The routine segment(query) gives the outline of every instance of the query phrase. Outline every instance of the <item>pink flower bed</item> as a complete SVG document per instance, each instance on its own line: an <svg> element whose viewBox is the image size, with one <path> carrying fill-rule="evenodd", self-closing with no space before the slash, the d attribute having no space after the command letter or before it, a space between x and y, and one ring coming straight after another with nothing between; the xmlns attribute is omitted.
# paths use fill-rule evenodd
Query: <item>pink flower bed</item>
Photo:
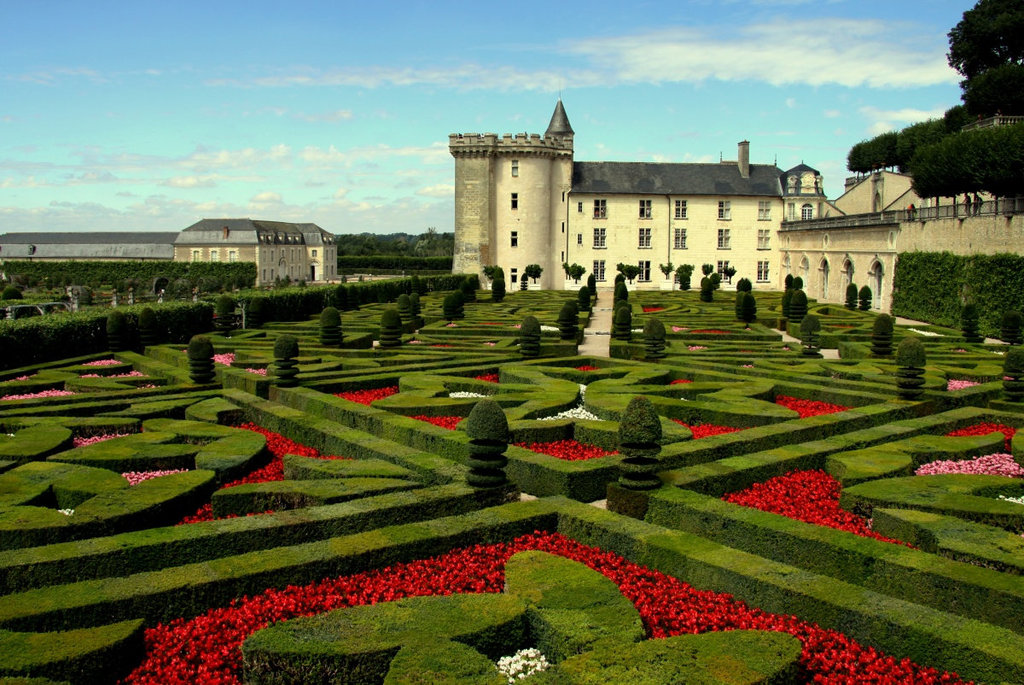
<svg viewBox="0 0 1024 685"><path fill-rule="evenodd" d="M963 389L980 385L980 383L968 380L950 379L947 383L947 391L954 391L963 390Z"/></svg>
<svg viewBox="0 0 1024 685"><path fill-rule="evenodd" d="M128 482L130 486L134 486L146 480L177 473L183 473L188 471L188 469L173 469L171 470L161 470L137 472L125 472L121 474Z"/></svg>
<svg viewBox="0 0 1024 685"><path fill-rule="evenodd" d="M37 374L27 374L25 375L19 376L12 379L10 380L17 381L24 381L28 380Z"/></svg>
<svg viewBox="0 0 1024 685"><path fill-rule="evenodd" d="M19 400L43 398L56 397L75 395L76 393L72 391L62 390L47 390L34 393L8 395L0 397L0 401L13 400Z"/></svg>
<svg viewBox="0 0 1024 685"><path fill-rule="evenodd" d="M966 460L938 460L923 465L917 468L915 475L959 474L978 475L993 475L1011 477L1024 477L1024 468L1017 464L1012 454L1004 453L997 453Z"/></svg>
<svg viewBox="0 0 1024 685"><path fill-rule="evenodd" d="M264 376L266 376L268 372L267 368L246 368L246 371L253 374Z"/></svg>
<svg viewBox="0 0 1024 685"><path fill-rule="evenodd" d="M724 335L729 332L723 330L717 329L695 329L690 332L697 334L703 334Z"/></svg>
<svg viewBox="0 0 1024 685"><path fill-rule="evenodd" d="M82 366L108 366L122 364L122 362L116 359L104 359L102 360L97 360L89 362L82 364Z"/></svg>
<svg viewBox="0 0 1024 685"><path fill-rule="evenodd" d="M231 366L235 359L235 353L221 353L219 354L213 354L213 361L218 364L221 364L227 366Z"/></svg>
<svg viewBox="0 0 1024 685"><path fill-rule="evenodd" d="M672 325L671 330L674 332L679 332L689 330L687 327L673 326Z"/></svg>
<svg viewBox="0 0 1024 685"><path fill-rule="evenodd" d="M77 437L73 438L73 447L77 448L121 437L126 437L130 433L107 433L109 434L104 434L86 437Z"/></svg>
<svg viewBox="0 0 1024 685"><path fill-rule="evenodd" d="M705 346L697 345L690 345L692 346L688 346L688 350L691 351L697 351L709 349Z"/></svg>

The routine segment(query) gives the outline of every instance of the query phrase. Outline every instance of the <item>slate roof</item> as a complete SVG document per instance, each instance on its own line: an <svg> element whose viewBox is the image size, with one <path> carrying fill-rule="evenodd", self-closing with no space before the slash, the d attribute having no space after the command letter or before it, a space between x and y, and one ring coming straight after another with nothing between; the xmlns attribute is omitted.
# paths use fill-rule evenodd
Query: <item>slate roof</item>
<svg viewBox="0 0 1024 685"><path fill-rule="evenodd" d="M782 173L778 166L750 164L749 178L741 178L736 162L716 163L581 162L575 162L573 166L572 192L594 194L647 194L670 195L750 196L781 197L782 189L779 180Z"/></svg>
<svg viewBox="0 0 1024 685"><path fill-rule="evenodd" d="M574 133L561 100L559 98L545 134L545 137L573 135Z"/></svg>
<svg viewBox="0 0 1024 685"><path fill-rule="evenodd" d="M129 260L140 259L173 260L173 243L179 232L63 232L29 233L0 234L0 259L122 259Z"/></svg>
<svg viewBox="0 0 1024 685"><path fill-rule="evenodd" d="M219 219L203 219L183 230L177 237L176 244L187 244L208 243L245 245L259 243L261 236L270 238L269 242L278 242L273 239L279 236L295 237L298 244L321 244L334 241L334 236L314 223L298 223L232 218ZM230 229L228 239L224 238L224 228Z"/></svg>

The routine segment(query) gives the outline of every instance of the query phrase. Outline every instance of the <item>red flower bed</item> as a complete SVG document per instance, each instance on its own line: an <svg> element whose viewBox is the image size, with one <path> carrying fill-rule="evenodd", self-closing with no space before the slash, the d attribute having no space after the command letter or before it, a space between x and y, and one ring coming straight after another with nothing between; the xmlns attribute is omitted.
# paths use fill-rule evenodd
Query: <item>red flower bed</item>
<svg viewBox="0 0 1024 685"><path fill-rule="evenodd" d="M842 487L839 482L823 471L794 471L761 483L757 483L742 491L731 493L723 497L725 501L789 517L793 519L846 531L861 536L898 544L905 544L898 540L882 536L870 530L864 518L840 508L839 499Z"/></svg>
<svg viewBox="0 0 1024 685"><path fill-rule="evenodd" d="M369 406L373 401L396 394L400 391L398 386L391 386L382 388L335 393L334 396L339 397Z"/></svg>
<svg viewBox="0 0 1024 685"><path fill-rule="evenodd" d="M122 683L154 685L204 684L241 685L241 643L252 633L275 622L322 613L333 609L389 601L406 597L458 593L502 592L504 584L504 565L513 553L534 549L546 551L586 564L612 580L639 611L648 635L653 638L735 629L779 630L795 636L804 644L800 662L808 671L812 683L960 683L958 676L895 658L860 644L837 631L827 630L793 616L776 615L748 606L726 594L695 590L685 582L627 561L617 555L575 542L560 535L537 532L509 542L453 550L441 556L285 589L270 589L257 596L237 598L228 607L213 609L191 620L180 619L146 630L146 658Z"/></svg>
<svg viewBox="0 0 1024 685"><path fill-rule="evenodd" d="M617 454L618 452L605 450L597 446L580 443L575 440L568 439L543 443L516 443L519 447L523 447L532 451L569 461L587 460Z"/></svg>
<svg viewBox="0 0 1024 685"><path fill-rule="evenodd" d="M586 372L595 371L599 370L599 367L594 366L590 365L580 365L582 366L573 367L577 370Z"/></svg>
<svg viewBox="0 0 1024 685"><path fill-rule="evenodd" d="M975 436L982 435L986 435L993 432L1002 432L1005 437L1005 448L1007 452L1011 452L1011 443L1017 429L1013 427L1001 424L991 423L981 423L953 431L946 434L947 437Z"/></svg>
<svg viewBox="0 0 1024 685"><path fill-rule="evenodd" d="M451 348L452 346L451 344L437 343L431 345L432 348Z"/></svg>
<svg viewBox="0 0 1024 685"><path fill-rule="evenodd" d="M697 334L710 334L721 335L729 333L723 330L715 329L696 329L690 331L690 333Z"/></svg>
<svg viewBox="0 0 1024 685"><path fill-rule="evenodd" d="M797 412L801 418L805 418L809 417L846 411L849 407L829 403L820 401L806 400L788 396L778 395L775 399L775 403L782 406Z"/></svg>
<svg viewBox="0 0 1024 685"><path fill-rule="evenodd" d="M479 375L474 377L474 379L487 382L498 383L499 381L499 373L492 373L490 374L485 374Z"/></svg>
<svg viewBox="0 0 1024 685"><path fill-rule="evenodd" d="M221 489L247 484L277 481L284 481L283 464L283 455L290 454L319 459L349 459L349 457L330 455L323 455L316 449L300 444L272 431L267 430L252 423L238 425L237 428L254 431L264 435L267 441L267 447L273 456L270 462L245 476L225 484ZM178 525L214 520L211 503L207 503L188 516L179 521Z"/></svg>
<svg viewBox="0 0 1024 685"><path fill-rule="evenodd" d="M690 425L679 419L671 419L675 422L691 430L694 439L698 439L718 435L741 431L743 428L705 424Z"/></svg>
<svg viewBox="0 0 1024 685"><path fill-rule="evenodd" d="M670 382L670 385L683 384L691 383L694 381L687 379L677 379Z"/></svg>
<svg viewBox="0 0 1024 685"><path fill-rule="evenodd" d="M643 313L652 313L657 312L664 311L665 307L651 306L646 306L642 308Z"/></svg>
<svg viewBox="0 0 1024 685"><path fill-rule="evenodd" d="M453 431L457 426L457 424L465 417L455 416L432 416L418 415L410 417L418 420L427 422L433 425L448 429Z"/></svg>

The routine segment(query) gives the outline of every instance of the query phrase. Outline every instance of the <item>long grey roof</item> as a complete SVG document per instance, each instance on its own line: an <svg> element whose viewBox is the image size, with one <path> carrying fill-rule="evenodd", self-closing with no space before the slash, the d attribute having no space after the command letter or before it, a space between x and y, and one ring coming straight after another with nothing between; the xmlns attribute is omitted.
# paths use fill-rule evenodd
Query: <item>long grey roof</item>
<svg viewBox="0 0 1024 685"><path fill-rule="evenodd" d="M178 235L177 231L171 232L31 232L9 233L0 235L0 244L98 244L115 242L122 243L146 243L151 244L172 243Z"/></svg>
<svg viewBox="0 0 1024 685"><path fill-rule="evenodd" d="M657 194L661 195L756 196L780 197L783 193L779 181L781 170L775 165L750 165L748 178L742 178L735 162L715 163L587 162L575 162L573 166L572 192L594 194Z"/></svg>
<svg viewBox="0 0 1024 685"><path fill-rule="evenodd" d="M52 233L11 233L0 235L0 258L5 259L115 259L133 260L140 259L173 260L173 244L178 232L57 232Z"/></svg>

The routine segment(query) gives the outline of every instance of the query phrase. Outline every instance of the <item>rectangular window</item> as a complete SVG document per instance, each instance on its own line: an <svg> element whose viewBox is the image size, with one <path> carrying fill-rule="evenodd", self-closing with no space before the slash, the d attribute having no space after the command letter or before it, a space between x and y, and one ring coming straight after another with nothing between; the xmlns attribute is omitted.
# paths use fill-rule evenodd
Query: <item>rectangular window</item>
<svg viewBox="0 0 1024 685"><path fill-rule="evenodd" d="M757 282L769 282L769 261L757 261Z"/></svg>
<svg viewBox="0 0 1024 685"><path fill-rule="evenodd" d="M238 258L237 251L235 250L229 250L229 262L237 262Z"/></svg>
<svg viewBox="0 0 1024 685"><path fill-rule="evenodd" d="M578 202L578 212L581 213L583 212L583 202Z"/></svg>
<svg viewBox="0 0 1024 685"><path fill-rule="evenodd" d="M771 233L770 229L758 229L758 238L757 249L762 250L770 249L770 235Z"/></svg>
<svg viewBox="0 0 1024 685"><path fill-rule="evenodd" d="M262 272L262 280L265 281L267 280L267 273L266 269L263 269Z"/></svg>
<svg viewBox="0 0 1024 685"><path fill-rule="evenodd" d="M577 245L582 247L583 243L583 234L578 232L577 237Z"/></svg>
<svg viewBox="0 0 1024 685"><path fill-rule="evenodd" d="M315 259L316 257L317 259L318 251L317 249L316 249L312 249L311 252L311 257Z"/></svg>
<svg viewBox="0 0 1024 685"><path fill-rule="evenodd" d="M210 260L211 262L215 262L219 261L219 251L216 249L211 249L210 252Z"/></svg>
<svg viewBox="0 0 1024 685"><path fill-rule="evenodd" d="M639 200L639 218L644 219L650 219L652 216L652 200Z"/></svg>
<svg viewBox="0 0 1024 685"><path fill-rule="evenodd" d="M788 208L787 216L788 220L792 221L795 220L795 203L790 202L787 206Z"/></svg>
<svg viewBox="0 0 1024 685"><path fill-rule="evenodd" d="M729 260L719 260L717 263L717 267L716 272L724 277L724 272L729 266Z"/></svg>
<svg viewBox="0 0 1024 685"><path fill-rule="evenodd" d="M718 220L731 220L731 201L718 201Z"/></svg>
<svg viewBox="0 0 1024 685"><path fill-rule="evenodd" d="M758 221L767 221L771 219L771 201L758 201Z"/></svg>
<svg viewBox="0 0 1024 685"><path fill-rule="evenodd" d="M638 281L643 282L649 282L651 279L651 262L648 260L642 260L638 262L639 271L638 276Z"/></svg>
<svg viewBox="0 0 1024 685"><path fill-rule="evenodd" d="M594 237L593 248L606 248L606 229L602 227L603 228L594 228Z"/></svg>
<svg viewBox="0 0 1024 685"><path fill-rule="evenodd" d="M687 249L687 230L684 228L674 228L674 249Z"/></svg>
<svg viewBox="0 0 1024 685"><path fill-rule="evenodd" d="M519 164L518 160L511 160L511 173L512 177L519 177Z"/></svg>
<svg viewBox="0 0 1024 685"><path fill-rule="evenodd" d="M518 193L511 193L511 210L518 210Z"/></svg>
<svg viewBox="0 0 1024 685"><path fill-rule="evenodd" d="M605 281L605 260L593 260L593 268L592 272L595 276L595 280L601 282Z"/></svg>
<svg viewBox="0 0 1024 685"><path fill-rule="evenodd" d="M511 247L514 247L512 248L518 247L518 232L516 231L512 231L511 234Z"/></svg>
<svg viewBox="0 0 1024 685"><path fill-rule="evenodd" d="M602 199L598 200L594 200L594 219L603 219L607 218L607 209L606 200Z"/></svg>
<svg viewBox="0 0 1024 685"><path fill-rule="evenodd" d="M193 249L195 250L192 250L192 261L199 261L201 257L201 251L197 249Z"/></svg>
<svg viewBox="0 0 1024 685"><path fill-rule="evenodd" d="M718 249L730 249L730 229L718 229L718 241L717 245Z"/></svg>
<svg viewBox="0 0 1024 685"><path fill-rule="evenodd" d="M804 204L801 208L801 220L809 220L813 219L813 206L809 204Z"/></svg>
<svg viewBox="0 0 1024 685"><path fill-rule="evenodd" d="M638 249L651 249L651 228L639 228Z"/></svg>
<svg viewBox="0 0 1024 685"><path fill-rule="evenodd" d="M675 200L675 213L674 215L675 219L687 219L687 200Z"/></svg>

